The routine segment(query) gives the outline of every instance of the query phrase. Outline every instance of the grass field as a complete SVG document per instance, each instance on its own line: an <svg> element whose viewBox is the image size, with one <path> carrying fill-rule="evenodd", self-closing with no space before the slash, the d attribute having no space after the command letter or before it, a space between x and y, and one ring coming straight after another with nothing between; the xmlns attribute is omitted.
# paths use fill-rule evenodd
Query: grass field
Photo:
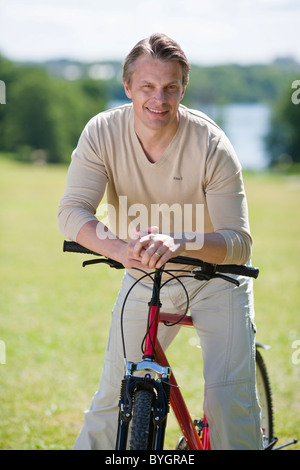
<svg viewBox="0 0 300 470"><path fill-rule="evenodd" d="M5 364L0 365L0 449L71 449L83 421L83 410L87 408L98 385L112 306L123 274L106 267L81 268L82 255L62 254L62 237L57 228L56 215L58 202L63 192L66 178L66 167L22 165L0 158L1 221L0 242L0 301L1 309L0 334L1 346L5 345ZM275 432L281 444L295 437L300 438L300 398L299 394L300 356L293 347L300 338L300 216L300 176L260 174L245 174L245 182L248 198L252 231L254 239L253 264L260 266L260 277L255 283L257 340L273 347L264 353L272 385L275 414ZM175 371L179 379L186 378L189 384L186 396L189 404L195 412L200 411L202 387L201 372L201 350L196 347L197 340L193 331L184 329L170 350L171 361L178 364L185 353L191 360L188 369L178 366ZM173 449L179 434L172 416L166 442L169 449ZM300 449L299 443L292 449Z"/></svg>

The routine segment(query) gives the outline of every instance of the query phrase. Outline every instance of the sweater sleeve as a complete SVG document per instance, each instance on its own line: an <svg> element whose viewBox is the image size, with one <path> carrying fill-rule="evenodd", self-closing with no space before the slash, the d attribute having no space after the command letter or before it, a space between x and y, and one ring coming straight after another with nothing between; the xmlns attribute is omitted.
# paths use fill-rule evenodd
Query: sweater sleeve
<svg viewBox="0 0 300 470"><path fill-rule="evenodd" d="M73 152L68 172L67 181L64 195L59 203L58 214L58 226L63 235L69 239L75 241L78 233L83 225L89 221L98 219L95 216L97 208L103 197L107 182L107 174L103 161L99 138L99 132L97 132L97 122L95 118L87 124L80 137L77 147Z"/></svg>
<svg viewBox="0 0 300 470"><path fill-rule="evenodd" d="M248 209L242 176L240 164L233 148L226 136L222 133L216 145L212 147L207 160L206 183L206 197L209 213L215 232L220 233L226 241L227 249L227 253L223 263L226 264L236 264L241 265L246 263L251 255L252 239L250 232L248 217Z"/></svg>

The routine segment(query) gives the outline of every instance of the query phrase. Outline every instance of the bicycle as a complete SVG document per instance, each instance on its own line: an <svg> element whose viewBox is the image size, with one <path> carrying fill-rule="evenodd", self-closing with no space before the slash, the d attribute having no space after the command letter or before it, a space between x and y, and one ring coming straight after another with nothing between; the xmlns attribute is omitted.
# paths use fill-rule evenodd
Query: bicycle
<svg viewBox="0 0 300 470"><path fill-rule="evenodd" d="M123 345L125 364L125 373L121 386L119 406L118 429L115 450L126 450L128 445L129 425L131 426L130 450L163 450L168 413L171 405L183 435L177 443L176 450L210 450L209 427L205 415L200 419L193 421L166 356L157 338L158 323L162 322L170 326L175 325L193 326L192 317L188 315L189 301L187 291L187 307L183 315L173 313L169 314L161 312L160 290L169 280L162 282L162 275L164 267L149 273L145 273L133 284L124 301L120 327L122 332ZM124 342L123 327L123 312L127 299L135 285L149 275L153 282L152 298L149 303L149 312L147 326L144 339L144 352L142 361L135 363L127 361ZM179 256L172 259L167 262L193 266L193 271L184 272L179 276L168 270L171 279L177 279L185 291L184 285L179 278L183 276L192 276L200 280L207 280L218 278L239 285L238 281L228 275L233 274L251 277L257 279L260 269L247 266L225 265L215 265L196 259ZM273 407L271 389L266 366L259 349L266 347L256 342L256 381L259 403L262 411L261 416L261 425L263 436L264 450L273 450L277 440L274 434ZM83 262L83 266L94 264L103 263L117 269L124 269L122 264L91 251L74 242L64 241L63 251L87 254L97 256L97 259L88 260ZM136 372L143 372L143 376L135 376ZM279 448L298 442L295 440Z"/></svg>

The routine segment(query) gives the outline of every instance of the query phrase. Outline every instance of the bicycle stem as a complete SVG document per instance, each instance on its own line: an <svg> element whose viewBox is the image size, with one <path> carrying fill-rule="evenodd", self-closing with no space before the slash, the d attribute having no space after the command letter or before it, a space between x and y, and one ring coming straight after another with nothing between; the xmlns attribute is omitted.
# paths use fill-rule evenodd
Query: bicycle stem
<svg viewBox="0 0 300 470"><path fill-rule="evenodd" d="M162 274L162 269L157 269L154 275L152 297L149 303L149 311L147 329L147 334L145 340L145 347L144 352L143 359L147 360L151 360L155 359L155 344L157 335L159 320L159 315L161 306L160 297L160 290Z"/></svg>

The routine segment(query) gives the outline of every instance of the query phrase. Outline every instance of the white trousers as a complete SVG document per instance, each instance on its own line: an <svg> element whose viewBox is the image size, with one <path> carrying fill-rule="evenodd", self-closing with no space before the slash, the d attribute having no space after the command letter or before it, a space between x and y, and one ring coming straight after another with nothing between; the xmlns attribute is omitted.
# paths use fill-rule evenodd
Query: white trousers
<svg viewBox="0 0 300 470"><path fill-rule="evenodd" d="M208 282L190 278L182 279L190 296L190 310L196 330L199 335L203 358L203 370L205 382L204 401L204 410L209 423L212 450L262 450L262 439L260 425L260 411L257 401L255 385L255 359L254 316L252 280L236 277L241 283L239 287L220 279L214 279ZM85 422L75 444L75 450L107 450L115 448L117 428L118 406L121 381L124 375L124 357L121 338L120 323L121 310L125 296L135 280L130 274L125 273L120 291L113 311L110 331L99 389L94 396L89 410L85 412ZM124 331L127 360L137 362L142 359L141 344L144 337L148 312L148 303L151 297L151 284L147 281L135 286L128 299L124 313ZM174 279L161 290L162 311L166 312L183 313L186 305L186 296L183 289ZM170 327L159 325L159 340L165 350L179 331L179 326Z"/></svg>

